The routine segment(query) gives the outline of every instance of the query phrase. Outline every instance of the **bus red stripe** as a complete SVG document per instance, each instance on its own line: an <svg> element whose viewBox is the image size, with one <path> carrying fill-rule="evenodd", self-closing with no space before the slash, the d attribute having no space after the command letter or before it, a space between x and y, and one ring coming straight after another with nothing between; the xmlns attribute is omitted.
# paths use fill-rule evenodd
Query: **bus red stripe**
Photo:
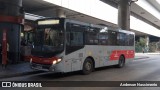
<svg viewBox="0 0 160 90"><path fill-rule="evenodd" d="M122 55L124 55L126 59L134 58L134 50L116 50L112 51L112 52L110 56L110 60L119 60L120 55L124 54Z"/></svg>

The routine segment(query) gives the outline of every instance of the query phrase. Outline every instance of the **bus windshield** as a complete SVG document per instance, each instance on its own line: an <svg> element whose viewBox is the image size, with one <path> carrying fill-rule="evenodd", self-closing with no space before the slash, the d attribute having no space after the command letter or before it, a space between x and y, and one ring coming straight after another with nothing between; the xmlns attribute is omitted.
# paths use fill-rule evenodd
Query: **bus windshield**
<svg viewBox="0 0 160 90"><path fill-rule="evenodd" d="M63 30L61 30L54 28L38 28L36 31L35 37L34 40L34 45L32 51L32 55L38 56L41 57L52 57L57 54L63 51L63 44L64 46L63 39Z"/></svg>

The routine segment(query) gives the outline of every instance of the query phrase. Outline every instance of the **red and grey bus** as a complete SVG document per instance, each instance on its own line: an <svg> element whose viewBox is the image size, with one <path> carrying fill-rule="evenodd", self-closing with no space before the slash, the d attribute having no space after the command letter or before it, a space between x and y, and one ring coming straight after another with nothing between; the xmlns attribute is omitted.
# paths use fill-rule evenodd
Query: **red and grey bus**
<svg viewBox="0 0 160 90"><path fill-rule="evenodd" d="M92 72L95 68L107 66L111 65L115 65L120 68L124 66L125 64L134 60L135 52L135 47L134 42L135 34L131 31L115 29L115 30L109 28L109 27L101 25L96 25L82 22L63 18L48 18L50 19L45 19L37 20L37 28L35 33L34 44L31 52L32 56L30 60L30 62L31 68L39 70L58 72L68 72L77 71L81 70L83 74L88 74Z"/></svg>

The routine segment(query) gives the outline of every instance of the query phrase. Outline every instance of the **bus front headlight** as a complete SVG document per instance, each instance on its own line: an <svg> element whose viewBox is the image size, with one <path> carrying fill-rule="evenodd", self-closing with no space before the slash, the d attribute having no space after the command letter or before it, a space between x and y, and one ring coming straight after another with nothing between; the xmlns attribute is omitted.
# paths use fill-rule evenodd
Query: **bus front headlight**
<svg viewBox="0 0 160 90"><path fill-rule="evenodd" d="M32 63L32 58L30 58L30 63Z"/></svg>
<svg viewBox="0 0 160 90"><path fill-rule="evenodd" d="M63 59L60 58L56 60L58 61L56 62L59 62Z"/></svg>
<svg viewBox="0 0 160 90"><path fill-rule="evenodd" d="M53 65L57 63L57 61L55 59L52 63Z"/></svg>
<svg viewBox="0 0 160 90"><path fill-rule="evenodd" d="M58 63L62 61L62 59L60 58L57 59L52 62L53 65Z"/></svg>

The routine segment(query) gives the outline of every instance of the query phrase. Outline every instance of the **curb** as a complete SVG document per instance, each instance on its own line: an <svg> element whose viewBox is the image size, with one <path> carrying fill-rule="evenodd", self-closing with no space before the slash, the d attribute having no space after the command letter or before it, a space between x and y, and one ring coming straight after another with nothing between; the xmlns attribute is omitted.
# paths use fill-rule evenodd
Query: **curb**
<svg viewBox="0 0 160 90"><path fill-rule="evenodd" d="M0 75L0 79L7 78L20 76L33 74L43 73L45 71L30 71L28 72L24 72L13 74L4 75Z"/></svg>
<svg viewBox="0 0 160 90"><path fill-rule="evenodd" d="M148 55L160 55L160 53L153 54L149 53Z"/></svg>
<svg viewBox="0 0 160 90"><path fill-rule="evenodd" d="M140 58L136 58L133 60L145 59L150 57L141 57Z"/></svg>

